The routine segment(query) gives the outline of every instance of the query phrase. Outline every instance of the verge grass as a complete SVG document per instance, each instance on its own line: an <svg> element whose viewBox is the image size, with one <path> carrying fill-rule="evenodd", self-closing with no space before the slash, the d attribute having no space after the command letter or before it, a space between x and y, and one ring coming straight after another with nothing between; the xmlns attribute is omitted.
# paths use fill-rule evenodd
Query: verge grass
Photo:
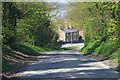
<svg viewBox="0 0 120 80"><path fill-rule="evenodd" d="M86 46L83 47L80 51L86 54L96 55L100 57L109 59L116 60L117 64L119 62L118 59L118 55L120 52L118 49L119 49L120 45L117 44L117 41L113 40L107 40L105 41L97 40L92 42L91 42Z"/></svg>

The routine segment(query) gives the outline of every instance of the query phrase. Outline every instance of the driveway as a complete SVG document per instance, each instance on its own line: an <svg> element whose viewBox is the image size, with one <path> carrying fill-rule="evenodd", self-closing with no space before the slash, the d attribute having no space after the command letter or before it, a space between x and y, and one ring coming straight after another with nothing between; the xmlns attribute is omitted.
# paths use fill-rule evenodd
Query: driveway
<svg viewBox="0 0 120 80"><path fill-rule="evenodd" d="M38 61L34 62L30 65L28 67L26 70L20 73L18 73L12 77L27 78L118 78L118 73L115 71L111 69L110 68L110 67L105 65L102 63L87 57L88 56L83 56L78 52L79 51L75 49L73 50L57 51L48 52L45 54L43 54L43 57L38 57Z"/></svg>

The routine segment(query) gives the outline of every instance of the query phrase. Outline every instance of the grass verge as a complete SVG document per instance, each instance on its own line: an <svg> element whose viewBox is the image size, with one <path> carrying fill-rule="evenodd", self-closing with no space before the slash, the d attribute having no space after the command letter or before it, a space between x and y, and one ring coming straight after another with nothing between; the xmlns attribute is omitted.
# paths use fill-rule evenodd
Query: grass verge
<svg viewBox="0 0 120 80"><path fill-rule="evenodd" d="M120 53L118 50L118 49L120 46L118 46L117 41L112 40L102 41L102 42L99 40L91 42L86 46L84 47L79 51L86 53L84 54L89 54L98 56L102 58L116 60L117 64L118 62L118 53Z"/></svg>

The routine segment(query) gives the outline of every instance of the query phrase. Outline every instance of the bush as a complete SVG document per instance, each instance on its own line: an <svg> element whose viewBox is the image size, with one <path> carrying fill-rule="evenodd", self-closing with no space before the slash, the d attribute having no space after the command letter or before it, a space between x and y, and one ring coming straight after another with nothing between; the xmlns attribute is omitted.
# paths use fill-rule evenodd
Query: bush
<svg viewBox="0 0 120 80"><path fill-rule="evenodd" d="M59 48L59 45L58 47L59 43L55 43L57 42L53 43L47 43L49 44L43 47L45 47L53 49L55 49Z"/></svg>
<svg viewBox="0 0 120 80"><path fill-rule="evenodd" d="M118 47L117 51L114 52L110 55L110 59L116 60L116 61L120 66L120 60L119 62L120 58L120 51Z"/></svg>
<svg viewBox="0 0 120 80"><path fill-rule="evenodd" d="M81 51L87 54L91 54L95 49L96 48L101 44L100 40L95 40L97 41L92 41L85 47L84 47L79 51Z"/></svg>
<svg viewBox="0 0 120 80"><path fill-rule="evenodd" d="M12 50L8 45L2 44L2 52L3 54L12 52Z"/></svg>
<svg viewBox="0 0 120 80"><path fill-rule="evenodd" d="M93 53L92 51L92 55L96 55L100 54L100 50L101 52L103 45L104 47L105 42L103 41L100 46L97 47L94 51Z"/></svg>
<svg viewBox="0 0 120 80"><path fill-rule="evenodd" d="M14 68L15 65L4 62L2 62L2 72L6 72Z"/></svg>
<svg viewBox="0 0 120 80"><path fill-rule="evenodd" d="M106 41L106 39L109 37L107 35L101 38L101 42Z"/></svg>
<svg viewBox="0 0 120 80"><path fill-rule="evenodd" d="M38 47L31 45L27 43L19 44L21 43L14 43L10 45L12 49L23 53L29 55L36 55L41 52L46 51L50 51L52 49Z"/></svg>
<svg viewBox="0 0 120 80"><path fill-rule="evenodd" d="M21 52L28 55L36 55L41 52L48 51L62 50L66 50L73 49L79 48L75 46L71 47L64 48L52 47L47 48L49 47L39 47L31 45L27 43L22 43L24 44L18 43L14 43L9 46L14 50Z"/></svg>
<svg viewBox="0 0 120 80"><path fill-rule="evenodd" d="M93 54L102 56L103 57L110 58L110 56L113 52L114 54L115 55L116 55L116 52L114 51L116 51L118 46L117 45L116 41L111 40L107 40L109 41L103 42L102 43L99 47L94 50ZM115 52L115 53L114 53L114 52Z"/></svg>
<svg viewBox="0 0 120 80"><path fill-rule="evenodd" d="M117 59L118 57L119 50L118 52L118 50L114 52L110 55L111 60L112 59Z"/></svg>
<svg viewBox="0 0 120 80"><path fill-rule="evenodd" d="M72 47L68 47L60 48L60 50L67 50L74 49L78 49L80 47L74 46Z"/></svg>

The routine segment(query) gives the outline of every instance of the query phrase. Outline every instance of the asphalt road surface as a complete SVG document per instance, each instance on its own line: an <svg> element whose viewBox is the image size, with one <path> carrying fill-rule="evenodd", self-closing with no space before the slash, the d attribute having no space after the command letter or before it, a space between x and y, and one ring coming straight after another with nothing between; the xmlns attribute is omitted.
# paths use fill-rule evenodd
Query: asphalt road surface
<svg viewBox="0 0 120 80"><path fill-rule="evenodd" d="M84 45L84 43L67 43L65 44L64 44L60 47L71 47L75 46L79 47L80 50Z"/></svg>
<svg viewBox="0 0 120 80"><path fill-rule="evenodd" d="M109 68L111 67L107 66L100 62L92 59L85 56L83 56L79 53L77 49L75 49L73 50L57 51L48 52L45 54L43 54L43 57L38 58L38 61L34 62L30 65L29 66L25 71L18 73L12 77L27 78L118 78L118 73L115 71ZM83 45L82 43L79 43L80 47L79 45L80 49ZM64 47L66 46L61 46ZM76 45L78 45L77 43Z"/></svg>

